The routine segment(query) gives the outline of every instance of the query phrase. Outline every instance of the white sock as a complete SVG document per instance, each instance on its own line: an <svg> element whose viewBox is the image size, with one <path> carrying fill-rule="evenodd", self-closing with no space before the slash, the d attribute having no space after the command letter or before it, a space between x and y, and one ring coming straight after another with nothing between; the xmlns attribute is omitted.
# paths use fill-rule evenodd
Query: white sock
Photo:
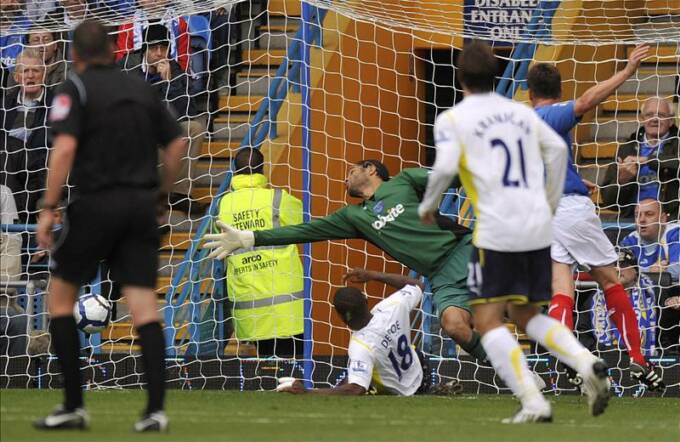
<svg viewBox="0 0 680 442"><path fill-rule="evenodd" d="M500 377L519 399L525 409L546 414L550 414L550 404L542 395L536 386L521 348L510 332L505 326L500 326L486 333L482 338L482 344L487 353L487 357Z"/></svg>
<svg viewBox="0 0 680 442"><path fill-rule="evenodd" d="M559 322L548 316L541 314L537 314L527 323L526 330L526 334L550 351L551 354L580 373L587 373L596 358L580 343L569 329Z"/></svg>

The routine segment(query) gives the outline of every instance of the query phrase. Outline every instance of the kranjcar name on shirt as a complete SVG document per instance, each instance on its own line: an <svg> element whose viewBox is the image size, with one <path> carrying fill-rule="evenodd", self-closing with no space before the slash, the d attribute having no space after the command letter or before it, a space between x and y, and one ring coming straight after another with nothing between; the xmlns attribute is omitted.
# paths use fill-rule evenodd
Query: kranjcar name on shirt
<svg viewBox="0 0 680 442"><path fill-rule="evenodd" d="M483 137L485 131L496 124L508 123L516 126L525 132L526 136L530 135L530 129L527 124L527 122L521 119L516 121L513 111L500 114L493 114L479 121L478 126L475 130L474 134L478 137Z"/></svg>

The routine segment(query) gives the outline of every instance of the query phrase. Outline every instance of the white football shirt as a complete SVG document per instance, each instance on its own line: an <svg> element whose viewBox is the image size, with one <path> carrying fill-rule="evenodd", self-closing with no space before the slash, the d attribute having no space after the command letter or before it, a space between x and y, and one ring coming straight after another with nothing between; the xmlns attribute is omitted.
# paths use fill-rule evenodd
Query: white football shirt
<svg viewBox="0 0 680 442"><path fill-rule="evenodd" d="M520 252L538 250L550 246L552 237L551 225L552 217L563 191L568 149L562 138L552 129L528 106L493 93L470 94L456 106L442 113L437 117L434 128L437 155L419 213L436 208L441 194L446 191L454 176L459 174L466 192L472 203L476 218L473 240L474 245L479 248L503 252Z"/></svg>
<svg viewBox="0 0 680 442"><path fill-rule="evenodd" d="M410 312L420 303L423 293L419 286L407 285L377 304L371 311L373 318L363 329L353 332L348 351L348 382L359 385L368 390L372 381L379 393L384 393L407 396L413 395L421 385L423 377L420 361L411 346Z"/></svg>

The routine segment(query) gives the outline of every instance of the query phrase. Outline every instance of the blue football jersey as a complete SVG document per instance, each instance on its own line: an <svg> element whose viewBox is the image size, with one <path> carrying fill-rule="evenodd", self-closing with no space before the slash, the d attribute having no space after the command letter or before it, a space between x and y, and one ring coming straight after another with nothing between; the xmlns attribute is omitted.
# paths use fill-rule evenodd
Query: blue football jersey
<svg viewBox="0 0 680 442"><path fill-rule="evenodd" d="M568 101L546 106L542 106L535 109L538 115L554 130L562 137L567 144L569 151L565 184L564 190L564 194L577 194L586 196L590 195L588 189L583 182L577 171L573 158L571 131L579 122L580 118L575 115L574 108L575 101Z"/></svg>
<svg viewBox="0 0 680 442"><path fill-rule="evenodd" d="M648 268L664 261L668 263L667 271L671 274L672 278L676 280L680 278L680 223L668 223L664 233L658 241L649 244L643 241L637 232L633 232L625 237L619 245L629 248L634 253L637 258L639 266L643 272Z"/></svg>

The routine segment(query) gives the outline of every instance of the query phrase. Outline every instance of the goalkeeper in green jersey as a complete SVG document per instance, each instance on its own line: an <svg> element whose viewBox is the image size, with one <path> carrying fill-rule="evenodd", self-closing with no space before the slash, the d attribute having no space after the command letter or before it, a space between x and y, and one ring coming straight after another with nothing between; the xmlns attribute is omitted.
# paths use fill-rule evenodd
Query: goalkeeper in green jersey
<svg viewBox="0 0 680 442"><path fill-rule="evenodd" d="M283 245L330 240L362 238L372 243L405 265L428 278L430 282L442 329L468 353L481 360L487 358L479 336L471 327L471 317L468 303L467 268L471 253L471 231L439 214L438 225L425 225L421 223L417 210L427 185L428 170L420 168L406 169L391 179L385 165L376 160L364 160L351 167L346 180L347 191L350 196L363 199L361 203L347 206L327 216L302 224L258 231L240 231L217 221L223 233L205 235L207 243L202 247L212 249L211 258L223 259L236 249L262 246Z"/></svg>

